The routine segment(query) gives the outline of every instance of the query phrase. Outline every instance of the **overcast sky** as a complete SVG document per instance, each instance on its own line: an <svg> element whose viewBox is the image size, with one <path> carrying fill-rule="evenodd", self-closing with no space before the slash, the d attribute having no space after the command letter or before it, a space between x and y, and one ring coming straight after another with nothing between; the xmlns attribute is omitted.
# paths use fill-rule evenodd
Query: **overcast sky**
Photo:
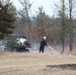
<svg viewBox="0 0 76 75"><path fill-rule="evenodd" d="M55 11L53 10L55 10L54 7L54 3L56 3L56 4L60 1L58 0L30 0L30 3L32 3L32 6L31 11L33 16L37 10L38 12L38 7L43 6L43 8L46 14L52 16ZM19 10L21 8L21 4L17 1L19 0L11 0L17 8Z"/></svg>

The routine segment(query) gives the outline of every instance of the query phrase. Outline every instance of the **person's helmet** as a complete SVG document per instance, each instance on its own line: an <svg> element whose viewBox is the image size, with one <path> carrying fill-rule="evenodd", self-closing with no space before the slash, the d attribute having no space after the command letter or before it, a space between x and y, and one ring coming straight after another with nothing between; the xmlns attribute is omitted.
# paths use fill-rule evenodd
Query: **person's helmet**
<svg viewBox="0 0 76 75"><path fill-rule="evenodd" d="M44 35L43 39L46 40L46 37Z"/></svg>

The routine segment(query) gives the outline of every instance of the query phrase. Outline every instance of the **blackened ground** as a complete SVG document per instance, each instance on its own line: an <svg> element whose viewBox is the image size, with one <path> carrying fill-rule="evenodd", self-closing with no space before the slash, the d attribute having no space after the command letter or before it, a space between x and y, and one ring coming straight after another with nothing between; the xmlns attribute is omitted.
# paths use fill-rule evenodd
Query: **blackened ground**
<svg viewBox="0 0 76 75"><path fill-rule="evenodd" d="M47 65L46 67L56 68L67 69L76 70L76 64L62 64L60 65Z"/></svg>

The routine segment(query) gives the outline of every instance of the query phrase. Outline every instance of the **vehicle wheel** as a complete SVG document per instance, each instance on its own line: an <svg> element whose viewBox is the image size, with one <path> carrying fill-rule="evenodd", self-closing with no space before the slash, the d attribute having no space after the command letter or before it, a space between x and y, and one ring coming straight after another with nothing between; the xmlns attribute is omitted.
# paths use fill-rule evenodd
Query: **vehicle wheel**
<svg viewBox="0 0 76 75"><path fill-rule="evenodd" d="M15 52L17 51L17 48L13 48L12 51Z"/></svg>
<svg viewBox="0 0 76 75"><path fill-rule="evenodd" d="M26 49L26 52L30 53L30 50L28 49Z"/></svg>

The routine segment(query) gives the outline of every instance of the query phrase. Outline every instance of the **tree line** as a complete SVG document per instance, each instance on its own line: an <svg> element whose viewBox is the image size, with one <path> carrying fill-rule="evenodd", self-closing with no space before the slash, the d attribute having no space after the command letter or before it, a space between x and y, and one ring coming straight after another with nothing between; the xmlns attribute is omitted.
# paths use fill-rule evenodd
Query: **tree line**
<svg viewBox="0 0 76 75"><path fill-rule="evenodd" d="M43 36L47 36L47 41L51 43L55 44L55 42L59 39L62 45L62 51L61 53L63 54L66 43L67 40L68 43L70 52L71 52L73 48L73 44L76 30L75 31L76 27L75 18L76 1L74 0L60 0L60 4L59 5L55 4L56 9L53 10L56 10L58 12L56 17L53 13L53 16L51 17L45 13L45 12L42 6L39 7L37 12L35 13L38 15L31 17L31 11L32 3L30 3L30 0L18 0L21 4L23 7L23 8L17 11L16 8L10 0L6 0L6 2L3 0L1 0L0 3L0 37L1 39L12 33L21 34L25 34L30 41L32 42L32 40L39 41Z"/></svg>

